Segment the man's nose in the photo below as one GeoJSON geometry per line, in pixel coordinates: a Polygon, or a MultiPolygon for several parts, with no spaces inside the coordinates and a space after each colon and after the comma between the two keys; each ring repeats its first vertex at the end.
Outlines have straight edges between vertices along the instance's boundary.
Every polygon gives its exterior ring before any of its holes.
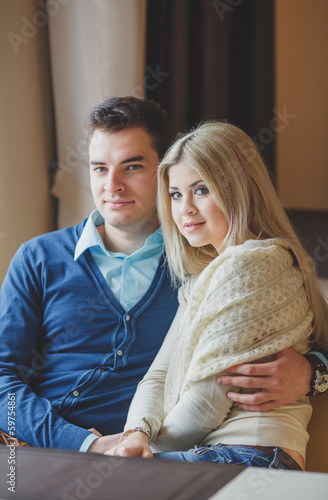
{"type": "Polygon", "coordinates": [[[107,176],[105,186],[104,184],[104,189],[109,192],[113,192],[122,191],[124,190],[124,186],[122,178],[120,174],[120,173],[113,171],[109,171],[107,176]]]}

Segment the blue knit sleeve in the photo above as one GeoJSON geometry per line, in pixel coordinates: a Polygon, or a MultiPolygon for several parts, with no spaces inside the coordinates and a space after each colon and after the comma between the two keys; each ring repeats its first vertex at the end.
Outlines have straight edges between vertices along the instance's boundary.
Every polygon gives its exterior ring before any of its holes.
{"type": "Polygon", "coordinates": [[[29,385],[29,376],[38,370],[37,348],[43,326],[43,301],[42,274],[40,268],[28,254],[27,246],[23,245],[17,252],[11,263],[0,292],[0,403],[1,407],[0,418],[0,429],[19,439],[23,440],[36,447],[62,448],[79,450],[85,438],[91,433],[87,430],[78,427],[64,420],[56,411],[50,401],[35,394],[29,385]]]}

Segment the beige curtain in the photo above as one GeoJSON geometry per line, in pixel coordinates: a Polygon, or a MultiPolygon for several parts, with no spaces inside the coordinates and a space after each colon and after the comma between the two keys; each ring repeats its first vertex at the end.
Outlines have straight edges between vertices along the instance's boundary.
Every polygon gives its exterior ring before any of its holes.
{"type": "Polygon", "coordinates": [[[50,193],[50,173],[57,171],[52,193],[58,200],[58,228],[80,222],[94,207],[89,188],[87,148],[83,127],[90,109],[104,98],[117,95],[136,95],[142,98],[144,91],[146,0],[0,0],[0,51],[1,63],[0,98],[0,285],[3,279],[10,261],[20,244],[35,236],[56,228],[54,199],[50,193]]]}
{"type": "Polygon", "coordinates": [[[50,48],[56,121],[56,131],[58,155],[58,170],[52,192],[59,200],[59,228],[76,223],[89,215],[94,206],[89,187],[89,177],[86,139],[83,130],[84,123],[91,108],[106,97],[125,95],[143,95],[143,78],[145,63],[145,34],[146,0],[74,0],[70,0],[50,21],[50,48]]]}
{"type": "Polygon", "coordinates": [[[48,168],[54,156],[54,136],[47,31],[46,23],[47,17],[36,0],[0,0],[0,53],[1,67],[0,90],[0,263],[0,284],[1,284],[12,256],[24,241],[54,228],[53,203],[49,194],[49,175],[48,168]]]}

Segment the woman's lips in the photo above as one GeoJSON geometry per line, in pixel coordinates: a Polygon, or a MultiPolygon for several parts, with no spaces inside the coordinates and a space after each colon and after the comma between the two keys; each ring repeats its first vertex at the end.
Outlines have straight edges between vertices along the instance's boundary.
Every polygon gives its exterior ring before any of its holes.
{"type": "Polygon", "coordinates": [[[189,233],[195,231],[196,231],[202,227],[205,223],[206,222],[200,222],[196,223],[186,223],[184,226],[185,231],[189,233]]]}

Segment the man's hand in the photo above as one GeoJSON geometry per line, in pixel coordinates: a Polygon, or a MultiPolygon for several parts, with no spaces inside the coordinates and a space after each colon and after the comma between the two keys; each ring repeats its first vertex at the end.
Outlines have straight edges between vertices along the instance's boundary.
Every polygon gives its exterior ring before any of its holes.
{"type": "Polygon", "coordinates": [[[299,354],[292,348],[288,348],[278,353],[275,360],[269,363],[236,365],[226,370],[227,372],[237,375],[229,376],[222,376],[217,379],[218,385],[231,385],[243,388],[252,389],[263,389],[253,394],[243,394],[232,392],[227,392],[227,397],[237,403],[240,408],[252,411],[266,411],[295,401],[306,395],[310,390],[310,382],[312,374],[311,366],[305,357],[299,354]]]}
{"type": "Polygon", "coordinates": [[[96,436],[101,437],[102,437],[102,434],[94,428],[92,428],[88,429],[88,430],[96,435],[96,436]]]}
{"type": "MultiPolygon", "coordinates": [[[[96,453],[104,454],[108,449],[112,448],[118,444],[120,439],[121,433],[116,434],[104,436],[100,437],[94,441],[92,442],[87,451],[89,452],[96,453]]],[[[94,429],[90,429],[90,431],[94,432],[95,435],[102,436],[99,432],[94,429]]]]}
{"type": "Polygon", "coordinates": [[[137,456],[145,458],[152,458],[153,455],[148,442],[148,437],[144,432],[137,431],[129,436],[123,441],[113,448],[105,452],[105,455],[118,456],[137,456]]]}

